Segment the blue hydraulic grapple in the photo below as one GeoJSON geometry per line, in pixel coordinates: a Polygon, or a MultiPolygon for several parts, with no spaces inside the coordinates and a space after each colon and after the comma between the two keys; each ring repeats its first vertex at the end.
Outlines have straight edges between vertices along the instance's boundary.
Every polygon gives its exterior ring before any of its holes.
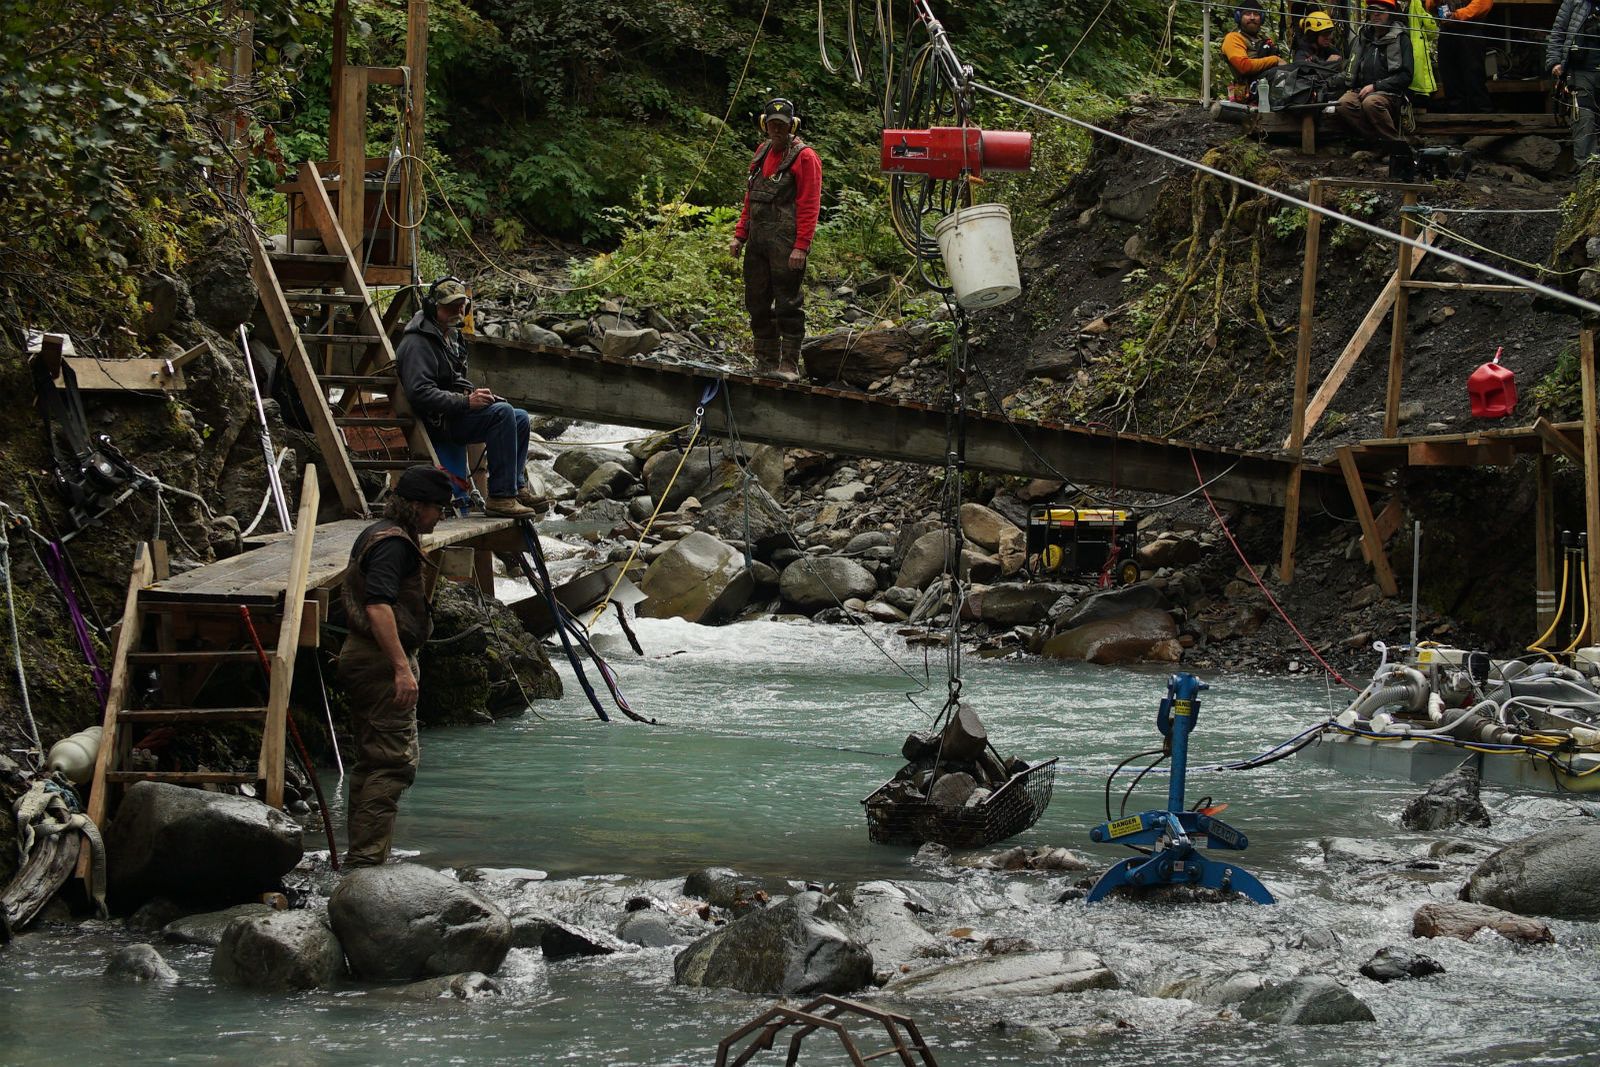
{"type": "Polygon", "coordinates": [[[1158,712],[1158,728],[1170,747],[1171,763],[1168,810],[1152,810],[1097,826],[1089,834],[1095,843],[1116,843],[1149,850],[1149,854],[1132,857],[1113,865],[1087,894],[1086,903],[1093,903],[1120,887],[1188,886],[1238,892],[1259,904],[1275,903],[1273,896],[1257,878],[1240,867],[1211,859],[1198,851],[1195,840],[1204,834],[1203,844],[1212,849],[1244,850],[1248,845],[1246,835],[1209,814],[1184,809],[1188,740],[1200,712],[1199,692],[1209,687],[1190,673],[1172,675],[1158,712]]]}

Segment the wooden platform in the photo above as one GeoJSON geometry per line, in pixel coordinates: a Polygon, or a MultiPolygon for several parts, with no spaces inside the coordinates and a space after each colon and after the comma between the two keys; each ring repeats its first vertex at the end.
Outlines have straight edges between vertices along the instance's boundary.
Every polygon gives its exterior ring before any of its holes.
{"type": "MultiPolygon", "coordinates": [[[[258,546],[237,556],[176,575],[149,588],[154,597],[180,596],[191,602],[209,598],[231,602],[256,599],[275,601],[284,593],[293,539],[280,533],[252,543],[258,546]]],[[[309,589],[328,588],[338,584],[347,568],[350,551],[357,537],[373,520],[350,519],[317,525],[307,584],[309,589]]],[[[506,518],[471,517],[446,519],[420,540],[426,552],[513,530],[514,520],[506,518]]]]}
{"type": "Polygon", "coordinates": [[[1406,466],[1508,466],[1520,455],[1564,455],[1580,464],[1583,459],[1582,423],[1577,421],[1553,423],[1541,418],[1533,424],[1455,433],[1362,440],[1354,452],[1355,463],[1364,470],[1383,470],[1406,466]]]}

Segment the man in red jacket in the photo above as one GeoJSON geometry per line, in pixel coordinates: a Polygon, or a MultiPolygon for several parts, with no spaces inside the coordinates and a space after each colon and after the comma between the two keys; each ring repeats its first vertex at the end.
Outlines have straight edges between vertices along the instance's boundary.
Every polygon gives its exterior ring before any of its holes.
{"type": "Polygon", "coordinates": [[[744,263],[745,304],[751,320],[756,370],[789,381],[798,381],[801,348],[805,332],[802,284],[809,250],[819,217],[822,174],[819,156],[794,135],[800,121],[790,100],[780,98],[771,100],[762,111],[761,124],[767,138],[750,164],[743,210],[728,252],[736,258],[749,246],[744,263]]]}

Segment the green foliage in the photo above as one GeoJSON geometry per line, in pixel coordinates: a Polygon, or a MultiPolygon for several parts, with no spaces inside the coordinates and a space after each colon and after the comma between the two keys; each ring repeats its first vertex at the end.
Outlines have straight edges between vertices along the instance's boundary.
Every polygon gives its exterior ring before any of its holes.
{"type": "Polygon", "coordinates": [[[1580,417],[1582,407],[1581,376],[1576,346],[1568,345],[1560,353],[1554,366],[1531,390],[1536,413],[1554,421],[1580,417]]]}
{"type": "MultiPolygon", "coordinates": [[[[0,300],[19,320],[72,330],[81,340],[122,347],[121,325],[139,315],[137,271],[176,268],[183,262],[193,238],[223,207],[206,179],[225,184],[234,167],[222,137],[223,116],[234,107],[249,107],[257,101],[229,86],[224,61],[239,23],[211,4],[180,7],[78,0],[43,5],[31,0],[0,0],[0,163],[6,176],[0,200],[0,300]]],[[[261,82],[270,90],[278,84],[278,63],[312,24],[286,3],[271,0],[253,6],[263,22],[261,82]]]]}
{"type": "Polygon", "coordinates": [[[1286,206],[1268,218],[1268,229],[1277,240],[1287,240],[1306,229],[1309,214],[1305,208],[1286,206]]]}

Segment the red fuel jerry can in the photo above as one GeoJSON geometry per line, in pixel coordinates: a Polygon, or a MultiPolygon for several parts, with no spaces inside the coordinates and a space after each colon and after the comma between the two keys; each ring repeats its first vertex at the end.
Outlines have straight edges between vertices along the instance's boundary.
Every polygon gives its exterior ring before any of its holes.
{"type": "Polygon", "coordinates": [[[1467,383],[1472,415],[1476,418],[1502,418],[1513,414],[1517,401],[1517,391],[1514,372],[1500,363],[1503,348],[1498,348],[1493,360],[1480,366],[1470,375],[1467,383]]]}

